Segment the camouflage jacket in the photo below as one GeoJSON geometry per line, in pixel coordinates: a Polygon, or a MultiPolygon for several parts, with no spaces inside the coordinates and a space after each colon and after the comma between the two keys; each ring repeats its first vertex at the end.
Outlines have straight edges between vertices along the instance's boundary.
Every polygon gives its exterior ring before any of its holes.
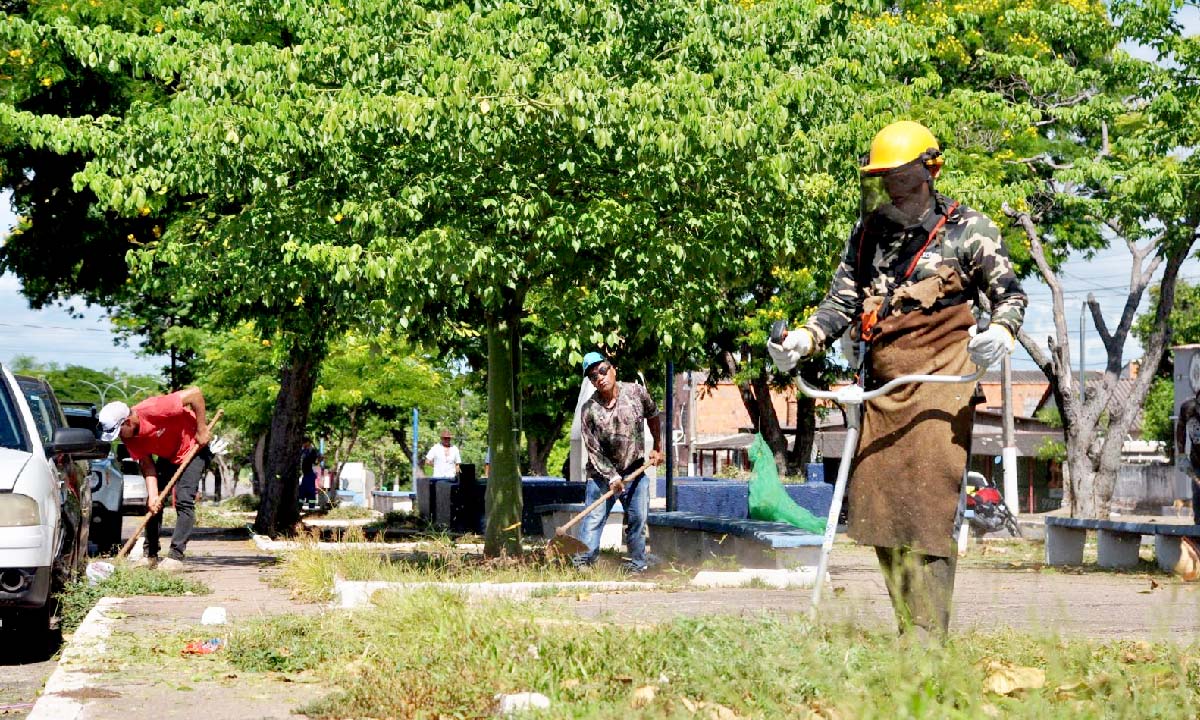
{"type": "Polygon", "coordinates": [[[1015,336],[1022,323],[1027,301],[1002,242],[999,228],[985,215],[938,195],[936,212],[927,213],[922,224],[906,228],[890,225],[883,231],[864,230],[861,220],[853,231],[828,293],[805,326],[812,332],[818,347],[825,347],[858,321],[865,305],[886,308],[880,312],[907,312],[936,305],[943,306],[966,302],[975,303],[981,294],[990,301],[992,322],[1007,328],[1015,336]],[[918,288],[927,287],[931,279],[955,274],[960,281],[952,284],[961,290],[927,299],[918,288]],[[935,227],[944,214],[947,221],[939,228],[935,227]],[[934,237],[921,252],[932,231],[934,237]]]}
{"type": "Polygon", "coordinates": [[[583,440],[588,454],[587,469],[589,477],[601,478],[609,482],[620,479],[643,463],[645,439],[643,422],[657,415],[657,407],[646,388],[636,383],[618,382],[616,400],[612,408],[606,407],[598,394],[594,394],[581,408],[581,426],[583,440]]]}

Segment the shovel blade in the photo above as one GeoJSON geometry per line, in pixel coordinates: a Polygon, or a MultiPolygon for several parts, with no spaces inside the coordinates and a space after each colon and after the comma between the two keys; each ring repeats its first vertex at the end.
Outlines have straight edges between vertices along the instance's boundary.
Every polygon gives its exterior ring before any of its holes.
{"type": "Polygon", "coordinates": [[[587,545],[575,537],[565,534],[556,534],[546,546],[546,552],[549,557],[567,557],[588,551],[587,545]]]}

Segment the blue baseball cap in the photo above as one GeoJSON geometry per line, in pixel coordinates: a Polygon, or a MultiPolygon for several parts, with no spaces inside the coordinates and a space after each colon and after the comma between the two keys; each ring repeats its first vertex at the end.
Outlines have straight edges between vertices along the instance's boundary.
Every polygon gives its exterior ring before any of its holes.
{"type": "Polygon", "coordinates": [[[592,366],[605,361],[605,357],[601,353],[593,351],[588,353],[583,357],[582,366],[584,375],[586,375],[588,371],[592,366]]]}

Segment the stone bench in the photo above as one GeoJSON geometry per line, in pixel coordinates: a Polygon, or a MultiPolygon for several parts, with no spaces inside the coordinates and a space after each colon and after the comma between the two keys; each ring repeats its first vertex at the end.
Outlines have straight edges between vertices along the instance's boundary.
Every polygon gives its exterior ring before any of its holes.
{"type": "Polygon", "coordinates": [[[660,558],[688,564],[699,564],[711,558],[732,558],[743,568],[791,569],[802,566],[814,566],[818,564],[823,537],[809,533],[787,524],[673,511],[669,512],[651,512],[648,517],[650,550],[660,558]]]}
{"type": "Polygon", "coordinates": [[[1153,536],[1156,561],[1160,569],[1171,572],[1180,558],[1182,537],[1200,539],[1200,525],[1144,523],[1048,516],[1045,520],[1045,556],[1047,565],[1082,565],[1087,530],[1096,530],[1098,547],[1098,566],[1109,568],[1127,568],[1137,566],[1139,559],[1139,549],[1144,536],[1153,536]]]}

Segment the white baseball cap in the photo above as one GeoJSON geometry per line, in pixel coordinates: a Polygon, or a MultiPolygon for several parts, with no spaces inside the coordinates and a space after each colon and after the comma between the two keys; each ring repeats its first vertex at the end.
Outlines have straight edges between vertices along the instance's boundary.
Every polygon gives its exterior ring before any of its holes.
{"type": "Polygon", "coordinates": [[[130,414],[130,408],[125,402],[115,401],[105,405],[100,411],[98,418],[101,428],[101,441],[110,442],[117,438],[121,426],[130,414]]]}

